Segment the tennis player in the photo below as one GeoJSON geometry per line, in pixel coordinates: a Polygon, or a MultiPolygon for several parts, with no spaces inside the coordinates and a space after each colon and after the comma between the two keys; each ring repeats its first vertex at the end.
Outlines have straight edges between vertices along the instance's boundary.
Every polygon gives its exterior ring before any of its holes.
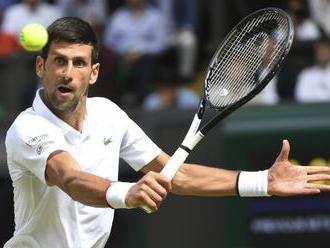
{"type": "Polygon", "coordinates": [[[14,236],[5,244],[5,248],[22,247],[59,247],[104,247],[110,234],[115,209],[146,207],[154,212],[160,207],[168,192],[185,195],[221,196],[228,195],[254,196],[314,194],[326,190],[330,190],[330,186],[314,184],[317,180],[330,180],[328,167],[312,167],[294,166],[288,161],[289,149],[288,141],[283,141],[282,149],[278,157],[269,170],[254,172],[240,172],[189,164],[182,165],[172,182],[158,173],[170,157],[150,140],[147,136],[118,106],[105,98],[87,98],[89,86],[96,82],[100,67],[98,61],[98,41],[91,27],[85,22],[76,18],[66,17],[57,20],[48,27],[49,40],[41,55],[36,57],[36,72],[43,83],[43,88],[37,91],[32,107],[22,112],[17,118],[7,132],[6,143],[8,166],[14,189],[15,227],[14,236]],[[118,182],[118,170],[119,158],[123,158],[135,170],[144,172],[145,176],[135,183],[118,182]]]}

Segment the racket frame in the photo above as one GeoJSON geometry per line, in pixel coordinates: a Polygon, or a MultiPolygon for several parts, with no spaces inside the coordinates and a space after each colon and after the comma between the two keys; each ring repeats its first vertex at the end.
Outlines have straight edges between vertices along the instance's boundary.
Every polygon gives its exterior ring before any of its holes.
{"type": "Polygon", "coordinates": [[[292,21],[286,12],[277,8],[265,8],[254,12],[243,19],[234,27],[217,48],[215,53],[212,58],[207,70],[207,74],[204,83],[204,88],[203,95],[196,113],[188,131],[183,141],[164,167],[160,173],[170,179],[172,179],[182,163],[183,163],[191,151],[210,130],[222,120],[238,108],[246,103],[258,94],[271,80],[280,69],[283,64],[284,60],[291,48],[294,34],[292,21]],[[250,93],[243,97],[238,101],[231,104],[223,108],[219,108],[213,105],[208,101],[206,100],[207,94],[207,88],[208,84],[207,81],[209,78],[212,70],[212,66],[219,53],[231,37],[241,26],[245,25],[247,21],[267,12],[274,14],[278,13],[280,15],[286,18],[288,26],[288,35],[285,42],[286,46],[283,50],[283,52],[276,65],[267,75],[250,93]],[[198,131],[206,107],[206,105],[221,112],[209,121],[198,131]]]}
{"type": "MultiPolygon", "coordinates": [[[[189,129],[181,144],[170,158],[160,173],[171,180],[173,178],[180,167],[185,161],[189,154],[193,149],[213,127],[235,110],[246,103],[259,93],[271,80],[280,69],[283,64],[284,60],[291,48],[294,34],[292,21],[286,12],[277,8],[264,8],[252,13],[243,19],[234,27],[217,48],[215,54],[214,54],[208,67],[206,77],[204,81],[204,91],[197,111],[195,114],[189,129]],[[286,18],[288,26],[288,35],[285,44],[286,45],[281,56],[278,60],[275,66],[267,75],[253,90],[239,100],[223,108],[219,108],[211,104],[207,99],[207,89],[208,85],[207,82],[213,69],[212,66],[219,53],[233,34],[250,19],[260,15],[260,14],[264,14],[267,12],[273,14],[277,13],[286,18]],[[206,106],[207,106],[221,112],[207,122],[203,127],[198,130],[204,114],[206,106]]],[[[152,211],[147,207],[145,206],[141,208],[148,213],[152,211]]]]}

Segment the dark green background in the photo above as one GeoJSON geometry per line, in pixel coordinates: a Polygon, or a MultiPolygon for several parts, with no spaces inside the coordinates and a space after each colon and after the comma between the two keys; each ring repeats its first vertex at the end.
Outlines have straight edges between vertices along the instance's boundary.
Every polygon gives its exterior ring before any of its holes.
{"type": "MultiPolygon", "coordinates": [[[[330,157],[330,150],[328,145],[330,140],[330,104],[313,104],[311,105],[284,105],[273,107],[248,107],[242,108],[225,121],[221,131],[221,138],[225,164],[231,169],[256,170],[263,170],[269,168],[280,151],[282,139],[289,139],[291,146],[290,158],[297,160],[304,165],[308,165],[313,158],[320,157],[328,161],[330,157]]],[[[326,217],[330,216],[330,196],[327,192],[319,196],[284,198],[247,198],[243,199],[231,198],[226,202],[226,222],[228,232],[226,236],[226,247],[279,247],[299,247],[317,247],[330,247],[329,234],[327,230],[314,233],[282,233],[270,235],[255,235],[250,232],[249,225],[254,218],[263,217],[271,217],[276,220],[287,217],[305,217],[321,216],[326,217]],[[250,210],[256,210],[261,209],[260,213],[256,213],[250,210]],[[328,209],[323,205],[328,202],[328,209]],[[281,206],[277,210],[276,206],[281,206]]]]}

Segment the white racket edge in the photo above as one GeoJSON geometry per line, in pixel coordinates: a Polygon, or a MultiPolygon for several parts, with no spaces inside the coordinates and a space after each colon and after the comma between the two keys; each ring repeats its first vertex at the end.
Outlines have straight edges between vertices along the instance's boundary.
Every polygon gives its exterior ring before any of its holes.
{"type": "Polygon", "coordinates": [[[185,137],[182,142],[182,146],[183,145],[187,146],[187,143],[189,146],[189,141],[191,138],[192,137],[197,133],[199,126],[201,122],[201,120],[198,116],[198,114],[195,114],[191,124],[187,133],[185,137]]]}
{"type": "MultiPolygon", "coordinates": [[[[184,162],[190,153],[184,149],[180,147],[179,147],[172,156],[162,170],[160,174],[161,174],[171,180],[172,180],[176,173],[180,167],[184,162]]],[[[181,144],[191,150],[195,147],[204,136],[201,132],[197,132],[194,136],[186,137],[184,142],[181,144]]]]}
{"type": "MultiPolygon", "coordinates": [[[[161,174],[171,180],[181,165],[189,155],[189,152],[179,147],[165,165],[161,172],[161,174]]],[[[200,140],[203,136],[201,136],[196,134],[201,121],[197,114],[195,114],[193,120],[185,137],[181,145],[188,148],[188,149],[192,150],[194,147],[200,140]],[[196,135],[201,138],[195,138],[196,135]]]]}
{"type": "MultiPolygon", "coordinates": [[[[189,152],[184,149],[180,147],[179,147],[172,156],[166,164],[160,173],[161,174],[171,180],[172,180],[176,173],[189,155],[189,152]]],[[[183,142],[182,145],[183,145],[191,150],[197,145],[204,136],[201,132],[198,132],[194,135],[189,137],[185,136],[185,145],[183,142]]],[[[142,206],[141,209],[143,209],[146,213],[150,213],[153,211],[146,206],[142,206]]]]}
{"type": "MultiPolygon", "coordinates": [[[[174,176],[177,171],[180,167],[182,163],[184,163],[185,159],[188,157],[189,153],[183,149],[179,147],[172,156],[163,168],[161,172],[161,174],[171,180],[174,176]]],[[[201,134],[198,135],[199,139],[198,138],[194,139],[197,141],[193,142],[191,141],[191,144],[196,144],[191,147],[189,144],[190,144],[190,140],[193,140],[192,136],[193,137],[195,136],[201,121],[197,114],[195,114],[193,120],[185,137],[182,143],[182,145],[183,145],[187,147],[191,150],[199,141],[204,136],[201,134]]],[[[145,206],[141,206],[140,208],[147,213],[151,213],[152,211],[149,207],[145,206]]]]}
{"type": "MultiPolygon", "coordinates": [[[[160,174],[161,174],[169,179],[172,179],[181,165],[186,159],[188,157],[189,153],[183,149],[179,147],[175,152],[171,158],[169,160],[165,166],[162,170],[160,174]]],[[[147,213],[151,213],[152,211],[149,207],[145,206],[140,207],[147,213]]]]}

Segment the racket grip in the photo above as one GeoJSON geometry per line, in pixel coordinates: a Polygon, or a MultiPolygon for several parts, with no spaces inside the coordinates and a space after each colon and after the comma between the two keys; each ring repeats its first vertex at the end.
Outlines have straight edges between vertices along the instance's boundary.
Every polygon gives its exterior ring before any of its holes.
{"type": "Polygon", "coordinates": [[[144,212],[148,214],[152,213],[151,209],[150,209],[146,206],[141,206],[140,209],[142,209],[144,212]]]}
{"type": "MultiPolygon", "coordinates": [[[[172,156],[164,167],[161,172],[161,174],[171,180],[174,176],[177,171],[181,165],[186,159],[188,157],[189,153],[183,149],[179,147],[172,156]]],[[[140,209],[149,214],[153,211],[146,206],[141,206],[140,209]]]]}
{"type": "Polygon", "coordinates": [[[164,167],[161,172],[161,174],[169,179],[172,179],[184,161],[185,161],[189,154],[187,151],[179,147],[172,156],[164,167]]]}

